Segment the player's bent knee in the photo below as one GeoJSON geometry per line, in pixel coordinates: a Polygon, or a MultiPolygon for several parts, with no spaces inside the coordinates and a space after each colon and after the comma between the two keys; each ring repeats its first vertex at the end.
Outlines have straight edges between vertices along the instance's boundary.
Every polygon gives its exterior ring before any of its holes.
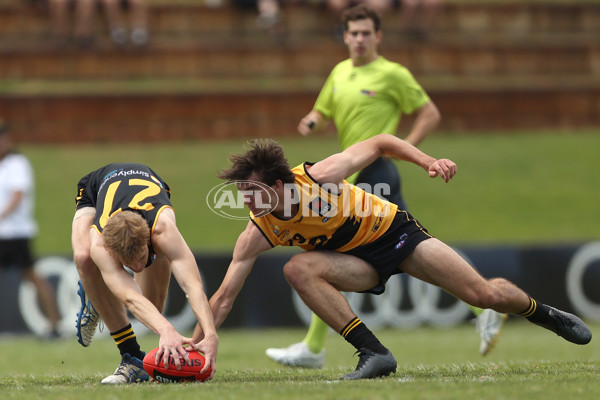
{"type": "Polygon", "coordinates": [[[89,273],[93,271],[97,268],[88,251],[83,253],[74,253],[74,262],[80,275],[89,273]]]}
{"type": "Polygon", "coordinates": [[[292,287],[296,288],[301,287],[309,281],[314,275],[313,271],[311,271],[310,264],[307,259],[300,254],[292,257],[285,265],[283,269],[285,277],[292,287]]]}

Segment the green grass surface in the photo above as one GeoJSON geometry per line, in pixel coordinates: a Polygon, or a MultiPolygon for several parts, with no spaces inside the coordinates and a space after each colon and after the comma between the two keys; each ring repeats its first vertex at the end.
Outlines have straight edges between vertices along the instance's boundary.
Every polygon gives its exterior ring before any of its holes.
{"type": "MultiPolygon", "coordinates": [[[[0,338],[0,351],[4,361],[0,366],[0,399],[84,399],[88,400],[201,398],[222,399],[480,399],[561,399],[596,400],[600,394],[600,346],[596,340],[585,346],[573,345],[547,331],[516,318],[507,322],[500,341],[492,353],[484,358],[477,353],[479,338],[471,323],[444,329],[422,328],[411,330],[384,330],[376,332],[380,338],[394,353],[398,361],[398,373],[387,378],[355,382],[341,382],[336,379],[355,368],[358,357],[353,357],[353,348],[336,334],[328,336],[326,367],[320,370],[294,369],[278,365],[263,355],[266,347],[285,346],[302,337],[304,330],[297,329],[241,330],[227,330],[220,332],[220,345],[215,380],[201,384],[145,384],[122,387],[103,387],[99,380],[113,371],[118,362],[118,353],[111,340],[98,339],[88,348],[81,347],[74,338],[57,341],[40,341],[30,337],[0,338]]],[[[147,350],[156,346],[156,335],[140,337],[141,345],[147,350]]],[[[590,326],[596,335],[600,332],[600,323],[590,326]]]]}
{"type": "MultiPolygon", "coordinates": [[[[597,201],[600,197],[600,179],[598,175],[600,138],[597,132],[589,131],[569,134],[565,132],[455,135],[433,134],[421,148],[434,156],[452,158],[458,165],[458,175],[448,184],[428,178],[424,171],[411,164],[400,164],[404,190],[411,211],[434,235],[451,244],[581,242],[600,238],[600,214],[597,201]]],[[[70,233],[76,184],[80,177],[99,166],[116,161],[135,161],[149,164],[169,183],[173,191],[172,197],[181,231],[193,250],[229,251],[246,222],[227,220],[212,213],[204,201],[209,190],[220,182],[215,175],[216,171],[228,166],[227,156],[233,152],[241,152],[244,140],[235,140],[156,144],[38,145],[21,146],[21,150],[30,157],[36,170],[37,186],[37,214],[41,232],[36,241],[36,250],[41,254],[70,253],[70,233]]],[[[306,160],[318,160],[338,150],[337,139],[333,136],[306,138],[286,138],[281,140],[292,166],[306,160]]]]}

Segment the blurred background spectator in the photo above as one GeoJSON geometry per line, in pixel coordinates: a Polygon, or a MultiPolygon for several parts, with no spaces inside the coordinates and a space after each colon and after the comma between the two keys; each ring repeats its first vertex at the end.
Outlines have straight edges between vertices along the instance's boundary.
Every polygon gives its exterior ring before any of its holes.
{"type": "Polygon", "coordinates": [[[57,45],[62,46],[66,45],[72,37],[79,47],[89,47],[93,44],[92,27],[92,20],[96,4],[94,0],[48,0],[49,12],[51,17],[53,37],[57,45]],[[74,24],[73,29],[69,22],[71,18],[71,14],[73,14],[74,24]]]}
{"type": "Polygon", "coordinates": [[[410,38],[416,40],[423,40],[427,39],[428,33],[434,21],[434,19],[440,10],[441,6],[441,0],[401,0],[401,24],[403,32],[410,38]]]}
{"type": "Polygon", "coordinates": [[[22,271],[23,277],[29,281],[35,286],[40,304],[50,323],[50,331],[46,334],[51,338],[59,336],[58,325],[60,319],[54,291],[49,282],[35,272],[31,248],[31,241],[37,231],[37,225],[33,217],[34,195],[34,179],[31,165],[28,159],[14,150],[8,126],[0,120],[0,268],[16,267],[22,271]]]}
{"type": "Polygon", "coordinates": [[[415,40],[423,40],[427,38],[427,34],[433,23],[434,19],[441,7],[441,0],[326,0],[328,7],[334,14],[338,15],[347,8],[362,3],[374,10],[381,16],[394,12],[399,8],[401,15],[401,29],[408,38],[415,40]]]}
{"type": "Polygon", "coordinates": [[[149,39],[147,19],[147,8],[145,0],[47,0],[49,13],[51,18],[53,36],[57,45],[62,46],[67,45],[72,38],[77,46],[83,48],[91,47],[94,43],[93,30],[95,12],[100,5],[106,17],[107,26],[112,42],[118,46],[124,46],[130,43],[138,48],[147,45],[149,39]],[[72,28],[70,23],[71,19],[75,20],[72,28]]]}
{"type": "Polygon", "coordinates": [[[243,11],[250,10],[257,13],[257,24],[260,28],[265,30],[274,36],[283,39],[285,32],[285,27],[281,7],[282,7],[281,0],[230,0],[235,7],[243,11]]]}
{"type": "Polygon", "coordinates": [[[111,38],[114,43],[119,46],[126,46],[128,39],[135,47],[141,47],[147,45],[149,38],[147,24],[147,10],[145,0],[102,0],[104,6],[111,38]],[[129,22],[130,30],[128,31],[127,19],[129,22]]]}
{"type": "Polygon", "coordinates": [[[334,13],[339,14],[345,9],[353,6],[362,3],[366,5],[370,8],[377,12],[379,15],[383,15],[387,12],[394,7],[394,0],[326,0],[329,7],[334,13]]]}

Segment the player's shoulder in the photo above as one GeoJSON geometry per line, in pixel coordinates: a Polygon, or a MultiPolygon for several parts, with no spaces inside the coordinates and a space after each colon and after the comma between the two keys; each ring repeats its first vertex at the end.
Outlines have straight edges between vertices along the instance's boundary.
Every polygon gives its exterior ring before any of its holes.
{"type": "Polygon", "coordinates": [[[382,56],[380,56],[376,61],[378,67],[392,74],[407,75],[412,75],[410,71],[407,67],[402,64],[398,62],[389,60],[382,56]]]}
{"type": "Polygon", "coordinates": [[[348,58],[342,61],[335,65],[330,74],[334,74],[338,73],[342,71],[349,70],[353,68],[353,65],[352,60],[348,58]]]}

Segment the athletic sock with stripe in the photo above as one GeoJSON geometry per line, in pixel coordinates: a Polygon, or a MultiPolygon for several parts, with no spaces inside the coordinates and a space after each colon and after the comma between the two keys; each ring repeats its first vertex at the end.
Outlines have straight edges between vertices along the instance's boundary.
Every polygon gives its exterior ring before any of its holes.
{"type": "Polygon", "coordinates": [[[379,354],[386,354],[387,350],[374,335],[358,317],[354,317],[339,333],[351,344],[358,350],[365,348],[379,354]]]}
{"type": "Polygon", "coordinates": [[[143,355],[132,328],[131,324],[128,324],[127,326],[117,331],[109,333],[117,345],[119,349],[121,355],[127,353],[134,357],[141,359],[143,355]]]}

